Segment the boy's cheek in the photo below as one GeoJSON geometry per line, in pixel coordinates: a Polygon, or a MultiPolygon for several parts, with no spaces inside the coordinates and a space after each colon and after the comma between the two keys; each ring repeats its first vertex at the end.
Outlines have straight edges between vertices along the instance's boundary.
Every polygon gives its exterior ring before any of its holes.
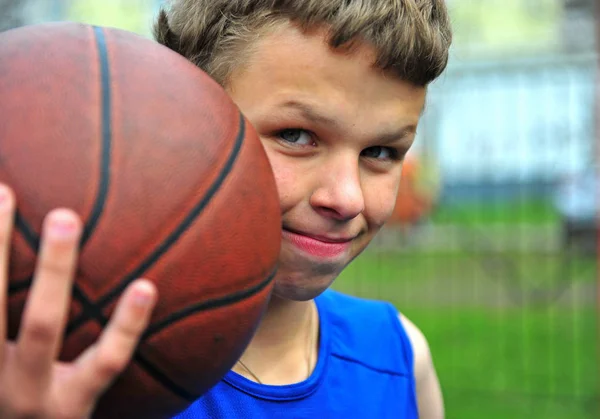
{"type": "Polygon", "coordinates": [[[380,227],[384,225],[393,214],[397,198],[397,189],[391,184],[380,188],[374,188],[369,190],[368,185],[365,189],[365,214],[369,224],[375,227],[380,227]]]}

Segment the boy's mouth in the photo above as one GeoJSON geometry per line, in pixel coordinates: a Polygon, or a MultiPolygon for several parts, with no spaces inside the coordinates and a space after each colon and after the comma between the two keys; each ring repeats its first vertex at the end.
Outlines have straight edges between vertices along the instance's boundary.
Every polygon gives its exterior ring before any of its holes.
{"type": "Polygon", "coordinates": [[[356,237],[327,235],[319,235],[291,230],[284,227],[282,231],[282,237],[303,252],[319,259],[328,259],[340,257],[346,253],[350,248],[351,242],[356,237]]]}

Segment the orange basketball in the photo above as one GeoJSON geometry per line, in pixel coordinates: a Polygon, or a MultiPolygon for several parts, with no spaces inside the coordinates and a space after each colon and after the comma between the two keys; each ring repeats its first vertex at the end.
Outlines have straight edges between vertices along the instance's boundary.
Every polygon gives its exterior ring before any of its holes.
{"type": "Polygon", "coordinates": [[[111,418],[149,418],[175,415],[217,383],[242,354],[265,310],[280,249],[281,225],[278,197],[272,169],[255,131],[218,84],[181,56],[141,36],[119,30],[68,23],[53,23],[20,28],[0,34],[0,179],[15,189],[18,209],[11,261],[9,292],[9,339],[15,339],[32,277],[43,217],[56,206],[74,209],[84,221],[80,260],[61,359],[71,361],[98,338],[123,290],[131,281],[142,276],[156,282],[160,300],[130,366],[100,401],[96,416],[111,418]]]}

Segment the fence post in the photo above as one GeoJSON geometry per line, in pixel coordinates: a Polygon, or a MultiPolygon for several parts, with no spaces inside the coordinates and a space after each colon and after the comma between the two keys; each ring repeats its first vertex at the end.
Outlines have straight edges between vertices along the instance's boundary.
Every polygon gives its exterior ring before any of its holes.
{"type": "MultiPolygon", "coordinates": [[[[594,117],[595,123],[595,148],[594,152],[595,158],[595,169],[600,171],[600,5],[598,1],[594,1],[594,12],[595,42],[596,57],[595,76],[595,113],[594,117]]],[[[596,304],[598,328],[597,342],[598,360],[598,381],[600,381],[600,226],[598,226],[597,231],[597,300],[596,304]]],[[[600,209],[597,209],[597,224],[600,223],[600,209]]],[[[598,398],[597,407],[600,412],[600,398],[598,398]]],[[[600,200],[600,195],[595,198],[600,200]]],[[[597,194],[600,194],[600,191],[596,190],[597,194]]]]}

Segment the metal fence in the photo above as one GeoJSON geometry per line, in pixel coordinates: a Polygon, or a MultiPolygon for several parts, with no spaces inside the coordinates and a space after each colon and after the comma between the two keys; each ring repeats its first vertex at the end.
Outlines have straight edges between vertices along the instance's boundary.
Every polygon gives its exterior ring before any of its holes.
{"type": "Polygon", "coordinates": [[[436,210],[422,223],[409,230],[394,223],[387,227],[363,258],[356,261],[337,283],[337,288],[366,297],[390,299],[422,328],[429,340],[445,394],[449,418],[595,418],[599,415],[597,320],[597,228],[585,211],[597,211],[598,189],[597,177],[585,183],[596,167],[594,130],[596,57],[592,54],[494,62],[475,62],[453,67],[432,87],[415,154],[433,162],[443,188],[436,210]]]}

